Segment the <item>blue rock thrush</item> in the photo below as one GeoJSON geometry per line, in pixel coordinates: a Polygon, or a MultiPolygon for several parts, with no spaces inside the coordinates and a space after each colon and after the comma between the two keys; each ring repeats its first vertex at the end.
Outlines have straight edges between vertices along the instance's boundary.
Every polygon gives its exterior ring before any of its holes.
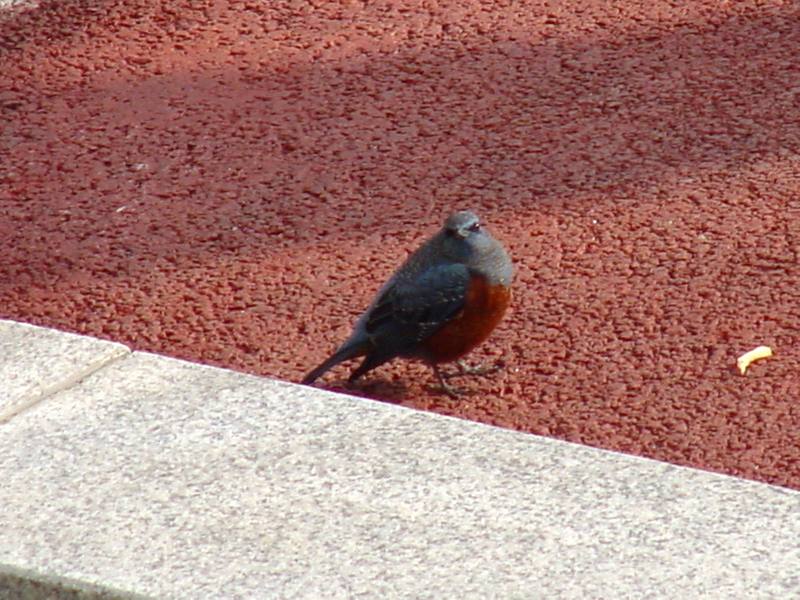
{"type": "Polygon", "coordinates": [[[454,397],[457,393],[446,382],[437,365],[458,360],[486,339],[501,320],[511,300],[512,263],[504,247],[483,228],[477,216],[472,211],[459,211],[449,216],[440,231],[430,238],[407,259],[379,291],[375,299],[358,320],[351,335],[330,357],[304,377],[302,384],[310,384],[335,365],[352,358],[366,357],[348,378],[351,382],[373,369],[397,357],[419,359],[431,366],[444,391],[454,397]]]}

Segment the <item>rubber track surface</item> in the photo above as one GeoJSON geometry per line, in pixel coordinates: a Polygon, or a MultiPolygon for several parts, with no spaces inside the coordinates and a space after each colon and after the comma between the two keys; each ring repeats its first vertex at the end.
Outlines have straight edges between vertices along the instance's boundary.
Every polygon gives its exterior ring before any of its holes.
{"type": "MultiPolygon", "coordinates": [[[[474,358],[504,365],[498,374],[454,380],[472,392],[459,402],[431,391],[432,377],[423,365],[400,362],[380,369],[353,391],[358,394],[508,427],[800,488],[800,3],[789,1],[696,1],[389,2],[60,0],[0,12],[0,316],[117,340],[141,349],[295,381],[340,341],[386,275],[454,207],[474,207],[509,248],[518,267],[513,311],[474,358]],[[775,357],[754,364],[744,377],[735,370],[736,356],[762,343],[774,347],[775,357]]],[[[324,381],[341,390],[348,370],[340,368],[324,381]]]]}

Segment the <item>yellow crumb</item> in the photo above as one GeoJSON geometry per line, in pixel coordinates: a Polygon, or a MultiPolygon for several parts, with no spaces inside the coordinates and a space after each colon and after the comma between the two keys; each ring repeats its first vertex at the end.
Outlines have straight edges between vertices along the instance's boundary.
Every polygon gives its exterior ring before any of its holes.
{"type": "Polygon", "coordinates": [[[737,365],[742,375],[744,375],[749,365],[754,361],[773,356],[773,350],[767,346],[759,346],[741,355],[737,360],[737,365]]]}

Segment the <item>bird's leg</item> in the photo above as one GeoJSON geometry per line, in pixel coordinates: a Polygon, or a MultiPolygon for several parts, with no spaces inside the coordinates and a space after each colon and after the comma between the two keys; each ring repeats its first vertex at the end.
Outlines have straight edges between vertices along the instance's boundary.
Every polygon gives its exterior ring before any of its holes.
{"type": "Polygon", "coordinates": [[[446,381],[444,376],[436,364],[433,365],[431,365],[436,376],[440,384],[442,390],[448,395],[453,398],[459,398],[460,394],[459,390],[449,385],[446,381]]]}

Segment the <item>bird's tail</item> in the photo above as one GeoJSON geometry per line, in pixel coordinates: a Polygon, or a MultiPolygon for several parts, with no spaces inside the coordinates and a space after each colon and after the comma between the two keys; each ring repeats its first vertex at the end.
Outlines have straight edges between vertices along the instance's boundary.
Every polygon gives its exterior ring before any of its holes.
{"type": "Polygon", "coordinates": [[[301,383],[305,385],[311,384],[323,374],[338,364],[344,361],[355,357],[364,355],[366,352],[366,344],[362,342],[363,343],[345,344],[331,356],[318,366],[311,371],[302,379],[301,383]]]}

